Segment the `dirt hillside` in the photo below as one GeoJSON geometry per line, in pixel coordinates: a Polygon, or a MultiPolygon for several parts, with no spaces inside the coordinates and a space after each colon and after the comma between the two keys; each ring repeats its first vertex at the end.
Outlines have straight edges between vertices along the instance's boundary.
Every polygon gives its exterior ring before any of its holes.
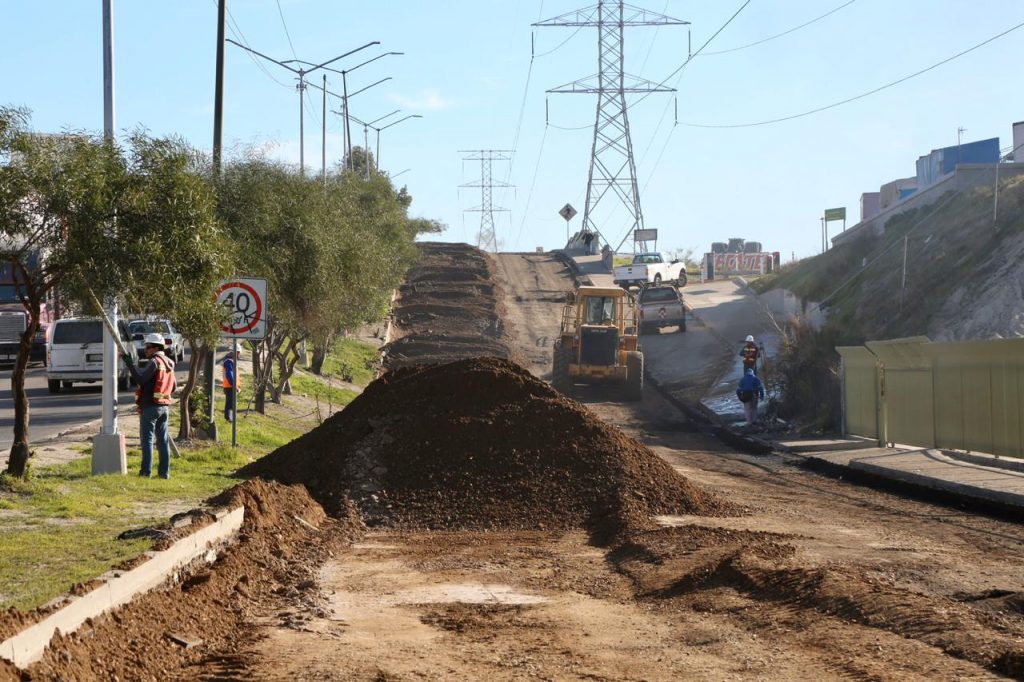
{"type": "Polygon", "coordinates": [[[388,368],[445,362],[457,359],[484,356],[513,358],[511,335],[503,323],[502,291],[495,279],[493,265],[485,253],[466,244],[420,243],[421,258],[417,265],[408,271],[393,307],[393,339],[384,349],[384,362],[388,368]]]}
{"type": "Polygon", "coordinates": [[[1024,307],[1021,303],[1024,280],[1024,176],[1001,181],[998,222],[993,223],[993,196],[991,186],[942,195],[932,205],[910,211],[889,221],[885,234],[840,245],[821,255],[804,260],[754,284],[756,289],[784,288],[811,302],[820,302],[830,321],[840,328],[845,343],[857,343],[864,339],[885,339],[924,334],[938,341],[1024,337],[1024,307]],[[906,286],[903,290],[904,238],[906,242],[906,286]]]}

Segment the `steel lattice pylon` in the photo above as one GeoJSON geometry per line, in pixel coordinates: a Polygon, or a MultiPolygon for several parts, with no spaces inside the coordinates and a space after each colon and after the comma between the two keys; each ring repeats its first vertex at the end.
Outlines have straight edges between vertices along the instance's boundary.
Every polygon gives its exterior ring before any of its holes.
{"type": "Polygon", "coordinates": [[[492,161],[507,161],[511,159],[511,150],[460,150],[464,154],[463,161],[481,161],[481,179],[479,183],[470,183],[459,186],[465,188],[479,188],[481,192],[481,205],[468,209],[464,212],[479,212],[481,216],[480,229],[477,236],[477,248],[497,252],[498,248],[493,216],[494,212],[505,212],[509,209],[493,206],[492,199],[492,191],[494,187],[505,188],[514,186],[508,183],[492,180],[492,161]]]}
{"type": "Polygon", "coordinates": [[[597,94],[598,98],[582,230],[595,232],[605,244],[611,244],[595,223],[596,210],[609,191],[619,200],[628,212],[628,228],[615,250],[636,230],[643,228],[643,217],[636,177],[636,169],[630,133],[626,95],[636,93],[671,92],[676,90],[624,73],[624,28],[638,26],[684,25],[689,23],[616,1],[601,0],[596,5],[533,24],[537,26],[581,27],[593,26],[598,28],[599,74],[549,90],[548,93],[597,94]]]}

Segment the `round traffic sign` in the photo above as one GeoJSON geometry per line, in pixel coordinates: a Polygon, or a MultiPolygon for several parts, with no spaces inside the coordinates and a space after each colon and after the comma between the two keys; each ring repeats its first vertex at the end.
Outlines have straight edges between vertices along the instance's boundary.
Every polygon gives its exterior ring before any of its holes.
{"type": "Polygon", "coordinates": [[[219,305],[227,309],[227,321],[221,324],[221,329],[224,333],[232,335],[241,335],[251,331],[258,325],[263,316],[264,303],[258,291],[246,282],[238,281],[225,282],[219,287],[217,300],[219,305]]]}

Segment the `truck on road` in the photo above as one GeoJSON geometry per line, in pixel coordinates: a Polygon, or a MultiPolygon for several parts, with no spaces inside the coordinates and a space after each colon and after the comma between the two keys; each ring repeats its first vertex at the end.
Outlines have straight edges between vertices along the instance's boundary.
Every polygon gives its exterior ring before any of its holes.
{"type": "Polygon", "coordinates": [[[657,285],[670,283],[678,287],[685,286],[687,279],[685,263],[678,261],[670,261],[661,252],[635,253],[631,264],[615,267],[613,273],[613,283],[626,289],[635,286],[657,285]]]}
{"type": "Polygon", "coordinates": [[[672,286],[653,286],[641,288],[638,296],[639,318],[639,325],[641,334],[665,327],[676,326],[679,332],[686,332],[686,311],[684,302],[678,290],[672,286]]]}
{"type": "MultiPolygon", "coordinates": [[[[10,262],[0,263],[0,364],[13,363],[19,354],[21,339],[30,322],[29,313],[22,300],[24,281],[22,277],[16,275],[14,268],[10,262]]],[[[31,362],[46,362],[46,338],[48,326],[60,315],[56,303],[56,297],[51,293],[41,304],[39,327],[31,342],[29,358],[31,362]]],[[[29,262],[34,264],[34,255],[29,262]]]]}

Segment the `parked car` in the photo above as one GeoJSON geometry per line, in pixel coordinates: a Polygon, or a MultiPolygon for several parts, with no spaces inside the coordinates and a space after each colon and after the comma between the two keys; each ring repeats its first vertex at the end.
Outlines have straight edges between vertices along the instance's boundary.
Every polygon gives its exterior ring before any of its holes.
{"type": "Polygon", "coordinates": [[[669,326],[677,326],[679,332],[686,332],[686,313],[684,301],[676,288],[672,286],[653,286],[642,288],[638,296],[640,327],[641,333],[669,326]]]}
{"type": "Polygon", "coordinates": [[[656,252],[635,254],[631,264],[615,267],[613,274],[613,282],[617,285],[627,289],[633,286],[644,286],[652,284],[666,284],[671,283],[678,287],[685,286],[687,279],[685,263],[678,261],[669,261],[663,254],[656,252]]]}
{"type": "Polygon", "coordinates": [[[145,335],[151,333],[159,333],[164,336],[165,352],[168,357],[178,362],[184,360],[184,340],[182,335],[178,333],[171,322],[165,319],[134,319],[127,324],[131,333],[131,337],[142,366],[148,362],[143,353],[145,335]]]}
{"type": "MultiPolygon", "coordinates": [[[[95,383],[103,380],[103,322],[97,318],[67,318],[54,321],[49,327],[47,343],[47,385],[50,393],[58,393],[63,388],[69,388],[75,383],[95,383]]],[[[127,326],[123,321],[119,321],[119,329],[122,343],[136,362],[137,356],[127,326]]],[[[121,361],[117,359],[118,390],[127,390],[131,383],[131,375],[121,361]]]]}

